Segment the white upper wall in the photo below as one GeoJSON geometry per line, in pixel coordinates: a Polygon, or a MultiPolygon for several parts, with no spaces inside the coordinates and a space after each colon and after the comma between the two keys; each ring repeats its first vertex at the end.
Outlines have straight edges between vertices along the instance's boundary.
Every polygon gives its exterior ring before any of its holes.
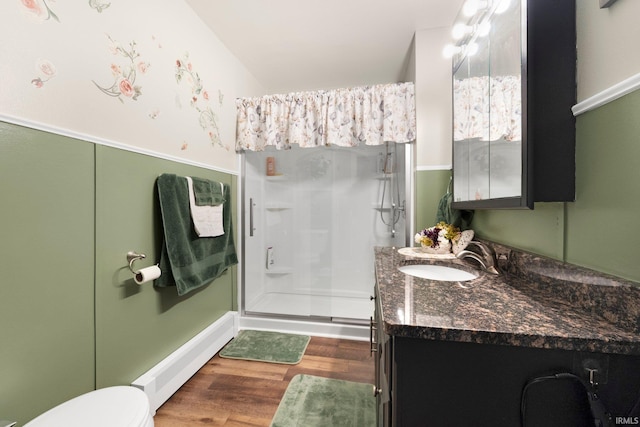
{"type": "Polygon", "coordinates": [[[640,0],[619,0],[608,8],[600,9],[598,0],[577,0],[577,47],[578,51],[577,76],[578,102],[582,101],[640,72],[640,49],[638,45],[640,38],[640,26],[638,22],[640,15],[640,0]]]}
{"type": "Polygon", "coordinates": [[[161,6],[154,0],[74,2],[32,1],[4,1],[0,7],[0,81],[0,119],[96,142],[109,144],[236,173],[238,165],[235,149],[235,98],[263,94],[264,90],[243,64],[238,61],[183,0],[163,0],[161,6]]]}
{"type": "Polygon", "coordinates": [[[442,54],[443,47],[451,41],[450,31],[449,27],[438,28],[418,31],[415,35],[415,69],[417,144],[416,164],[419,169],[451,169],[452,160],[452,88],[451,59],[444,58],[442,54]]]}

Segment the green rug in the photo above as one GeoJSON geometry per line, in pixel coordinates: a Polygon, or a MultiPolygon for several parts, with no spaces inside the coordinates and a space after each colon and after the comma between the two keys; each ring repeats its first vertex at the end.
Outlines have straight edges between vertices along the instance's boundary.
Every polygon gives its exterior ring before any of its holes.
{"type": "Polygon", "coordinates": [[[287,364],[296,364],[300,362],[310,340],[309,336],[264,331],[246,330],[241,330],[236,337],[225,346],[219,353],[220,357],[227,358],[287,364]]]}
{"type": "Polygon", "coordinates": [[[348,381],[325,378],[308,375],[300,374],[293,377],[279,405],[271,425],[271,427],[369,427],[376,425],[376,400],[373,394],[372,385],[348,381]]]}

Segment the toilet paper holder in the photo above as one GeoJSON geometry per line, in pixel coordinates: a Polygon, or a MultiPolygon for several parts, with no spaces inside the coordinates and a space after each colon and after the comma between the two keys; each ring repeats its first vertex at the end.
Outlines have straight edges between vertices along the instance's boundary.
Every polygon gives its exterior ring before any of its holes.
{"type": "Polygon", "coordinates": [[[129,267],[129,268],[134,275],[136,275],[139,271],[135,271],[133,267],[133,263],[138,260],[146,258],[146,254],[138,253],[131,251],[130,250],[127,254],[127,259],[129,267]]]}
{"type": "Polygon", "coordinates": [[[139,285],[155,280],[159,278],[162,272],[157,264],[153,266],[147,267],[140,269],[134,269],[133,265],[135,261],[146,258],[145,254],[130,251],[127,253],[127,257],[128,265],[130,270],[134,276],[133,281],[139,285]]]}

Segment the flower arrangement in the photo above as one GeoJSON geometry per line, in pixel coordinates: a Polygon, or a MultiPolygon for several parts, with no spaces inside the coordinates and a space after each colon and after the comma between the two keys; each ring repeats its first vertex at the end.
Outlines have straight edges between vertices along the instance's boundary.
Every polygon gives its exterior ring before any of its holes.
{"type": "Polygon", "coordinates": [[[451,253],[453,245],[461,238],[461,232],[459,228],[444,222],[440,222],[434,226],[424,229],[417,233],[414,238],[415,242],[420,244],[425,252],[442,254],[451,253]]]}

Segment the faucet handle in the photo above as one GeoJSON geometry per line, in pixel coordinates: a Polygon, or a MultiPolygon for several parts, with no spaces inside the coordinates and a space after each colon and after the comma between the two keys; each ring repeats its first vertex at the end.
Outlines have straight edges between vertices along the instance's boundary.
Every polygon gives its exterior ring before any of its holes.
{"type": "Polygon", "coordinates": [[[477,246],[485,257],[489,257],[493,259],[495,259],[495,252],[493,248],[479,241],[473,240],[469,241],[469,245],[477,246]]]}
{"type": "Polygon", "coordinates": [[[468,244],[478,247],[485,262],[486,266],[486,270],[496,274],[500,273],[496,254],[494,249],[490,246],[479,241],[473,240],[468,244]]]}

